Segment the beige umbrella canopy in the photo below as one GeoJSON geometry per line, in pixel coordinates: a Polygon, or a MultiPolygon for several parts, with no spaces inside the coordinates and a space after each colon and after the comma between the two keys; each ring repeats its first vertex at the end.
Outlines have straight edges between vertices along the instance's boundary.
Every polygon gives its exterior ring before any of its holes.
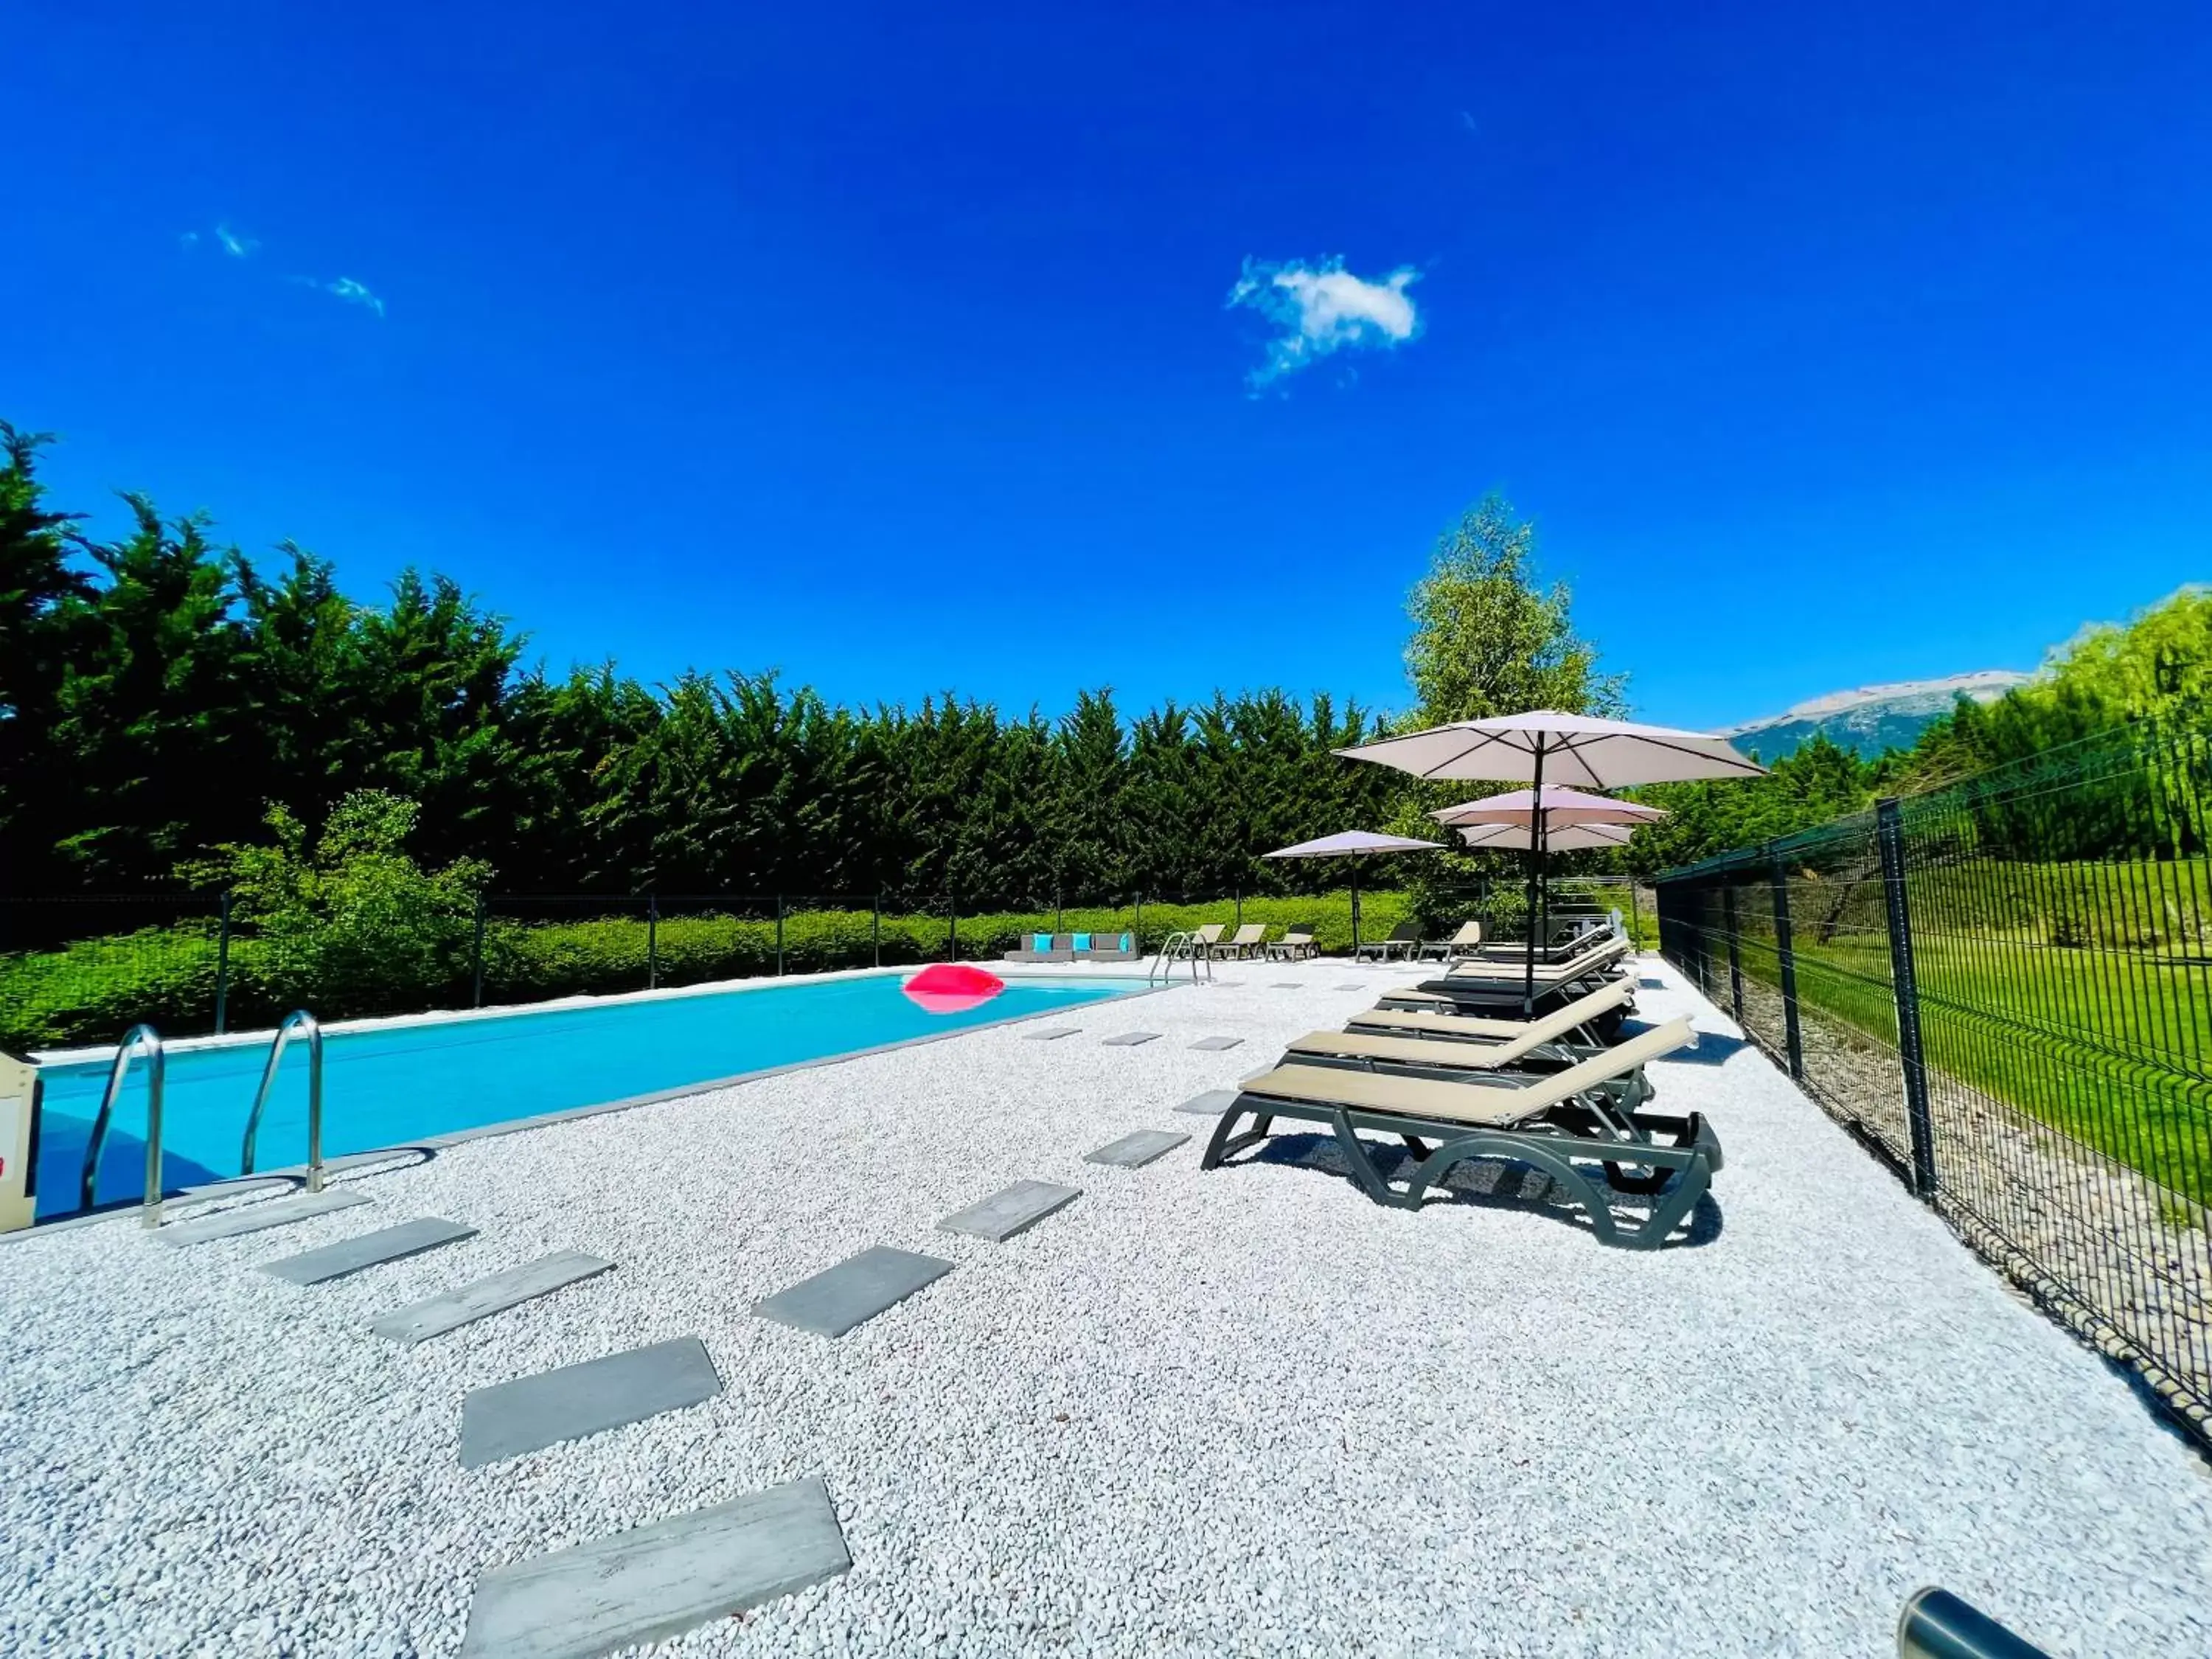
{"type": "MultiPolygon", "coordinates": [[[[1271,859],[1297,859],[1334,857],[1357,857],[1375,854],[1440,849],[1437,843],[1367,831],[1352,830],[1298,843],[1262,855],[1271,859]]],[[[1358,863],[1352,865],[1351,886],[1353,942],[1356,952],[1359,943],[1360,909],[1358,881],[1358,863]]]]}
{"type": "Polygon", "coordinates": [[[1430,816],[1444,824],[1502,823],[1528,825],[1540,805],[1547,831],[1574,824],[1630,824],[1654,822],[1668,816],[1663,809],[1584,793],[1559,786],[1548,785],[1540,789],[1516,790],[1466,802],[1431,812],[1430,816]]]}
{"type": "MultiPolygon", "coordinates": [[[[1540,799],[1547,781],[1595,790],[1653,783],[1760,775],[1765,770],[1716,735],[1551,710],[1540,710],[1451,723],[1334,751],[1344,757],[1389,765],[1425,779],[1478,779],[1532,783],[1540,799]]],[[[1532,827],[1529,881],[1530,925],[1524,981],[1524,1012],[1534,1011],[1534,971],[1541,914],[1540,874],[1547,842],[1546,814],[1531,810],[1528,821],[1532,827]]]]}

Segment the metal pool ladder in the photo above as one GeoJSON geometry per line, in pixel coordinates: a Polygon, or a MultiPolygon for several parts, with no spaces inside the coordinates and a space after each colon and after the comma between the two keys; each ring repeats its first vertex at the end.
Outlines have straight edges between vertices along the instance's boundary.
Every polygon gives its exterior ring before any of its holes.
{"type": "Polygon", "coordinates": [[[93,1209],[98,1165],[113,1109],[132,1060],[143,1051],[147,1058],[149,1083],[148,1124],[145,1139],[147,1160],[142,1211],[142,1226],[156,1228],[161,1221],[162,1187],[161,1132],[165,1075],[165,1055],[161,1038],[149,1024],[133,1025],[121,1041],[91,1130],[81,1176],[81,1210],[93,1209]]]}
{"type": "Polygon", "coordinates": [[[304,1033],[308,1045],[309,1062],[308,1087],[307,1192],[313,1194],[323,1190],[323,1164],[321,1153],[321,1128],[323,1095],[323,1038],[319,1023],[309,1011],[298,1010],[287,1016],[275,1033],[244,1133],[241,1154],[240,1176],[253,1174],[258,1128],[277,1074],[285,1046],[295,1031],[304,1033]]]}
{"type": "Polygon", "coordinates": [[[1189,962],[1193,983],[1197,983],[1200,964],[1204,963],[1206,978],[1210,981],[1213,978],[1211,957],[1198,943],[1197,934],[1193,931],[1182,930],[1170,933],[1164,941],[1158,957],[1148,965],[1146,977],[1148,985],[1153,982],[1157,975],[1159,982],[1164,984],[1171,979],[1174,965],[1178,960],[1189,962]]]}

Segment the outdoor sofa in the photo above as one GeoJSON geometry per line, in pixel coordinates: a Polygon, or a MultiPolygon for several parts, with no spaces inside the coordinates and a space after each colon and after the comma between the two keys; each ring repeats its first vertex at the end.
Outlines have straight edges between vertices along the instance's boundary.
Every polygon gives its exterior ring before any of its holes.
{"type": "Polygon", "coordinates": [[[1047,934],[1042,933],[1023,935],[1021,946],[1004,953],[1004,961],[1018,963],[1134,961],[1137,957],[1134,935],[1125,931],[1047,934]]]}

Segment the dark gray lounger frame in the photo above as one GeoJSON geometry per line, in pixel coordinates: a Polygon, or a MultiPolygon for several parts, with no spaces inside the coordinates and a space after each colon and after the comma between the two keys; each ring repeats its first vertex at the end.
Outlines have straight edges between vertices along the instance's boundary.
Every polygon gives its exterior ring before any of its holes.
{"type": "Polygon", "coordinates": [[[1468,1125],[1440,1119],[1288,1100],[1244,1091],[1222,1113],[1200,1165],[1209,1171],[1236,1153],[1266,1140],[1276,1116],[1328,1126],[1361,1188],[1378,1204],[1417,1210],[1453,1166],[1469,1158],[1516,1160],[1542,1170],[1582,1206],[1600,1243],[1638,1250],[1660,1248],[1705,1193],[1723,1161],[1717,1137],[1698,1113],[1684,1117],[1576,1103],[1556,1107],[1540,1119],[1509,1128],[1468,1125]],[[1356,1132],[1363,1128],[1398,1136],[1419,1160],[1401,1191],[1389,1184],[1356,1132]],[[1607,1200],[1607,1189],[1661,1200],[1643,1223],[1624,1222],[1607,1200]],[[1603,1185],[1578,1165],[1602,1164],[1603,1185]],[[1237,1134],[1235,1126],[1247,1114],[1255,1120],[1250,1130],[1237,1134]],[[1432,1151],[1423,1137],[1440,1139],[1432,1151]]]}

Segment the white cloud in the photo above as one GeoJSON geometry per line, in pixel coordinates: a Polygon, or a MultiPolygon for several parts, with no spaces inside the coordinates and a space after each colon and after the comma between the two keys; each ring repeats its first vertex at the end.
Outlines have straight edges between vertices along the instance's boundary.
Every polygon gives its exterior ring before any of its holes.
{"type": "Polygon", "coordinates": [[[1391,349],[1413,338],[1420,330],[1421,318],[1407,290],[1421,273],[1412,266],[1401,267],[1379,280],[1365,280],[1346,270],[1340,258],[1314,262],[1267,263],[1249,259],[1226,303],[1256,310],[1279,331],[1268,343],[1266,362],[1247,377],[1255,392],[1279,379],[1346,348],[1391,349]]]}
{"type": "Polygon", "coordinates": [[[240,235],[225,225],[219,224],[216,230],[216,235],[225,252],[234,258],[243,258],[249,257],[259,246],[257,240],[240,235]]]}
{"type": "Polygon", "coordinates": [[[360,304],[372,310],[380,319],[385,314],[385,303],[364,284],[353,278],[342,276],[334,281],[319,285],[325,291],[347,301],[360,304]]]}

